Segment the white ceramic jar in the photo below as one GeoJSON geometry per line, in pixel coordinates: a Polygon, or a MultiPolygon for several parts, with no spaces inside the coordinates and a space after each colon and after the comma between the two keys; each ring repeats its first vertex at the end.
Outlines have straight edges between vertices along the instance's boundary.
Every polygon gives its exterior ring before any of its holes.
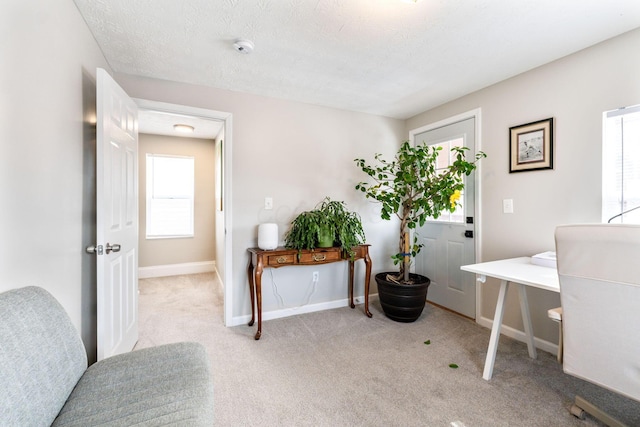
{"type": "Polygon", "coordinates": [[[277,224],[273,223],[264,223],[259,225],[258,232],[258,248],[265,250],[272,250],[278,248],[278,228],[277,224]]]}

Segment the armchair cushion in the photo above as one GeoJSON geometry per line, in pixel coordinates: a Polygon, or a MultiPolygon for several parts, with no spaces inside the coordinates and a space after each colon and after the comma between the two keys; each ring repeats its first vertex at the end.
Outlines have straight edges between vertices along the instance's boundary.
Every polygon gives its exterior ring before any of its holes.
{"type": "Polygon", "coordinates": [[[204,347],[195,343],[178,343],[139,350],[105,359],[91,366],[82,377],[52,426],[59,427],[155,425],[199,426],[213,423],[213,388],[211,384],[208,366],[209,362],[204,347]]]}

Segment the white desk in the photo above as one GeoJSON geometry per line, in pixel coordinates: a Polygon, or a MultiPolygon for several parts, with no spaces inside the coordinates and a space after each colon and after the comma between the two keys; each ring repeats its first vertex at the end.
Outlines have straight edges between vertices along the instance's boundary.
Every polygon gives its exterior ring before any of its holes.
{"type": "Polygon", "coordinates": [[[526,335],[529,354],[531,358],[537,358],[525,286],[530,286],[556,292],[560,292],[557,269],[531,264],[531,257],[522,257],[462,266],[461,269],[479,275],[477,280],[484,284],[487,276],[501,279],[501,283],[490,338],[483,375],[484,380],[491,380],[504,312],[507,290],[510,283],[517,285],[524,327],[526,335]]]}

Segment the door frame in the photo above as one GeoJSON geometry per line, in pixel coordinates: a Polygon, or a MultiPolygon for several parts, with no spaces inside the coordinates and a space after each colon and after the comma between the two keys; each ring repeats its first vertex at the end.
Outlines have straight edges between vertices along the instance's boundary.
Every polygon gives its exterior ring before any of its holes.
{"type": "Polygon", "coordinates": [[[232,117],[231,113],[182,105],[136,98],[132,98],[139,108],[152,111],[170,113],[206,119],[222,121],[224,128],[223,173],[222,201],[224,222],[224,275],[223,279],[224,295],[224,325],[233,327],[233,317],[232,254],[232,187],[231,183],[232,171],[232,117]]]}
{"type": "MultiPolygon", "coordinates": [[[[472,118],[475,118],[475,152],[481,151],[482,147],[481,128],[481,107],[420,127],[409,131],[409,137],[411,142],[415,144],[415,136],[421,133],[472,118]]],[[[481,214],[482,211],[481,206],[481,173],[482,162],[478,162],[476,171],[474,198],[474,238],[475,262],[482,258],[481,254],[482,230],[481,225],[482,221],[481,214]]],[[[480,317],[482,302],[481,299],[481,288],[476,284],[475,288],[476,298],[476,324],[480,317]]]]}

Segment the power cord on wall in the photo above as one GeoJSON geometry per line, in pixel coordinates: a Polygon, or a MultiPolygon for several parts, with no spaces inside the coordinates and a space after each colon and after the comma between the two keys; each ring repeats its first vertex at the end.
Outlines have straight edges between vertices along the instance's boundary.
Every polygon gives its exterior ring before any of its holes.
{"type": "Polygon", "coordinates": [[[310,292],[307,297],[305,302],[301,305],[293,307],[285,307],[283,299],[281,295],[279,294],[277,285],[274,276],[273,267],[269,271],[271,279],[272,285],[273,293],[278,303],[279,308],[286,308],[296,310],[301,308],[309,304],[312,296],[316,291],[317,287],[318,279],[312,279],[311,283],[310,292]]]}
{"type": "Polygon", "coordinates": [[[273,274],[273,268],[272,268],[270,269],[269,270],[270,274],[272,283],[272,287],[273,291],[275,297],[278,302],[278,306],[283,309],[284,305],[283,299],[282,297],[279,293],[277,287],[273,274]]]}

